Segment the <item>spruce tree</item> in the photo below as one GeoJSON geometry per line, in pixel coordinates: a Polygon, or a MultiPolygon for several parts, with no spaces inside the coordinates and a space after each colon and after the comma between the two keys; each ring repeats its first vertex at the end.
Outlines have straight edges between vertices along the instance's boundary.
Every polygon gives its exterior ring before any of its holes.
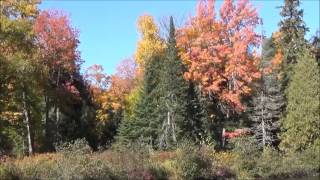
{"type": "Polygon", "coordinates": [[[297,151],[302,150],[313,144],[316,140],[320,138],[320,101],[319,103],[320,95],[320,76],[319,69],[315,60],[306,50],[299,60],[297,64],[293,70],[293,75],[288,87],[287,92],[288,104],[286,108],[287,114],[282,120],[282,124],[283,132],[281,136],[281,140],[280,148],[286,151],[297,151]]]}
{"type": "Polygon", "coordinates": [[[161,74],[162,74],[161,81],[162,95],[160,108],[158,112],[159,113],[159,117],[162,122],[160,142],[160,147],[170,147],[174,143],[184,138],[191,137],[195,140],[198,133],[194,131],[200,131],[199,125],[201,124],[198,122],[194,122],[198,119],[191,114],[189,114],[194,112],[193,107],[188,106],[193,98],[188,97],[189,89],[189,85],[187,81],[183,78],[184,70],[184,66],[178,54],[178,51],[176,46],[175,29],[173,19],[174,18],[170,17],[169,36],[167,42],[166,57],[164,61],[164,68],[161,74]]]}
{"type": "MultiPolygon", "coordinates": [[[[260,147],[264,147],[266,146],[275,145],[277,141],[277,134],[279,131],[279,119],[281,115],[284,108],[285,100],[283,94],[281,90],[281,85],[278,80],[277,76],[278,72],[274,70],[270,73],[263,73],[257,88],[255,95],[252,99],[252,106],[250,115],[250,119],[254,122],[253,127],[254,134],[260,147]]],[[[271,66],[271,61],[275,54],[275,46],[272,39],[264,39],[262,50],[262,61],[260,67],[264,69],[271,66]]]]}
{"type": "Polygon", "coordinates": [[[132,119],[128,118],[122,121],[118,133],[117,140],[120,145],[129,145],[139,140],[145,143],[152,145],[158,144],[157,140],[159,139],[158,135],[159,135],[161,124],[158,117],[158,114],[161,95],[161,89],[160,82],[161,72],[163,68],[163,57],[156,55],[151,57],[146,63],[145,67],[143,83],[140,97],[137,103],[133,113],[135,114],[132,119]]]}
{"type": "Polygon", "coordinates": [[[147,61],[145,68],[144,75],[143,86],[140,92],[140,97],[136,105],[131,119],[127,117],[121,124],[118,133],[117,139],[119,144],[126,145],[139,140],[152,145],[157,148],[171,148],[179,141],[184,138],[192,139],[194,141],[199,141],[202,134],[202,120],[206,117],[193,84],[186,81],[183,76],[184,72],[184,66],[177,52],[175,36],[175,30],[172,17],[170,23],[170,35],[167,42],[167,47],[165,57],[159,56],[154,56],[147,61]]]}
{"type": "Polygon", "coordinates": [[[298,0],[285,0],[285,3],[280,13],[283,19],[279,23],[281,35],[280,44],[282,51],[284,56],[282,66],[284,73],[283,86],[286,87],[290,79],[292,72],[292,65],[296,63],[299,55],[307,45],[306,41],[304,38],[305,34],[308,30],[303,20],[303,10],[299,9],[300,1],[298,0]]]}
{"type": "Polygon", "coordinates": [[[281,35],[281,43],[282,43],[285,56],[285,60],[287,64],[294,63],[296,63],[299,55],[303,50],[306,44],[306,42],[304,38],[305,34],[308,30],[303,20],[303,11],[302,9],[298,9],[300,4],[300,0],[285,0],[285,4],[282,8],[280,14],[283,18],[283,20],[279,23],[281,35]]]}
{"type": "Polygon", "coordinates": [[[124,146],[131,146],[129,145],[137,139],[137,138],[134,133],[136,128],[134,119],[130,119],[129,117],[124,117],[124,118],[121,122],[119,126],[117,135],[115,139],[116,139],[116,141],[117,145],[124,146]]]}
{"type": "Polygon", "coordinates": [[[193,82],[189,82],[188,94],[187,105],[187,123],[185,123],[185,125],[183,129],[186,133],[185,136],[192,139],[194,142],[199,143],[205,142],[206,143],[212,143],[207,141],[211,139],[211,135],[212,137],[210,122],[208,115],[207,106],[206,101],[205,103],[206,98],[201,94],[201,90],[195,86],[193,82]]]}

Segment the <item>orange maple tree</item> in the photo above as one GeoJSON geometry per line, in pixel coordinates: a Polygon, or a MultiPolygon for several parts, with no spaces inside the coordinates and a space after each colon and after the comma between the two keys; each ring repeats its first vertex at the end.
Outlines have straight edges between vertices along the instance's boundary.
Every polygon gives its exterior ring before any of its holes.
{"type": "Polygon", "coordinates": [[[219,13],[219,18],[217,18],[214,6],[215,2],[214,0],[202,1],[198,2],[196,15],[189,20],[185,26],[178,31],[177,44],[180,50],[181,59],[188,65],[188,69],[185,75],[185,79],[196,81],[204,92],[217,97],[218,99],[227,104],[237,111],[243,111],[245,108],[241,101],[242,95],[249,95],[251,92],[251,83],[256,79],[260,77],[260,73],[258,67],[259,59],[255,52],[255,48],[259,46],[261,39],[259,35],[255,32],[255,27],[261,22],[255,8],[246,0],[240,0],[235,2],[231,0],[225,0],[222,5],[219,13]]]}
{"type": "Polygon", "coordinates": [[[98,106],[97,115],[97,119],[103,121],[108,120],[108,115],[110,110],[113,111],[123,110],[125,105],[125,99],[126,97],[136,85],[135,81],[137,69],[136,71],[136,65],[133,59],[125,59],[118,65],[115,74],[110,76],[104,73],[103,67],[100,65],[94,65],[88,68],[85,72],[84,76],[90,86],[91,91],[93,95],[93,100],[98,106]]]}
{"type": "Polygon", "coordinates": [[[136,86],[136,82],[135,79],[137,75],[137,66],[134,60],[132,59],[126,59],[122,61],[119,64],[116,69],[116,73],[111,77],[111,85],[112,83],[110,90],[114,96],[118,97],[121,102],[123,103],[125,99],[125,96],[130,93],[131,90],[136,86]]]}
{"type": "Polygon", "coordinates": [[[107,90],[110,84],[110,76],[109,76],[104,72],[104,68],[100,65],[94,64],[86,69],[84,75],[84,77],[86,81],[89,85],[91,92],[94,96],[102,93],[102,91],[107,90]]]}

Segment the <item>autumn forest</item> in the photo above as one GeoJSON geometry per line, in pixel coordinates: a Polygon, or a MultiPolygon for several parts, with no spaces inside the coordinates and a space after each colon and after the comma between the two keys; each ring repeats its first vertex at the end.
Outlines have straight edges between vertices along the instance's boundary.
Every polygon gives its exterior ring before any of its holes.
{"type": "Polygon", "coordinates": [[[311,39],[307,39],[308,24],[304,23],[300,0],[283,0],[277,30],[269,37],[256,29],[263,24],[263,19],[249,0],[223,0],[220,7],[214,0],[197,0],[194,14],[177,27],[174,15],[158,23],[152,15],[142,14],[136,21],[139,38],[134,56],[120,62],[114,74],[107,74],[102,65],[97,64],[84,68],[79,49],[79,30],[73,26],[67,13],[59,10],[39,10],[39,0],[0,0],[0,179],[127,179],[131,180],[176,179],[263,179],[299,177],[319,177],[320,165],[320,31],[314,32],[311,39]]]}

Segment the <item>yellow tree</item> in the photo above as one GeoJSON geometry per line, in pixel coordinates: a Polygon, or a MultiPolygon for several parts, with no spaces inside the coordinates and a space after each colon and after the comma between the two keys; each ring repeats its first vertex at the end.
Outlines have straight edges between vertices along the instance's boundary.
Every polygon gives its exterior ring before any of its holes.
{"type": "Polygon", "coordinates": [[[140,32],[141,38],[138,42],[137,48],[135,56],[136,61],[139,66],[139,67],[143,69],[145,62],[148,59],[152,56],[157,54],[161,54],[164,53],[165,45],[165,44],[161,39],[159,35],[159,29],[155,22],[154,21],[153,17],[149,15],[142,15],[138,20],[137,27],[138,25],[138,31],[140,32]]]}
{"type": "Polygon", "coordinates": [[[159,28],[155,22],[152,16],[148,15],[142,15],[138,20],[137,24],[140,35],[140,39],[138,42],[136,51],[135,56],[136,66],[137,64],[135,75],[135,79],[136,83],[133,90],[130,91],[126,97],[125,101],[126,117],[130,119],[134,116],[133,111],[139,98],[140,94],[140,89],[142,76],[146,61],[151,57],[157,55],[163,55],[166,47],[165,42],[161,38],[159,32],[159,28]]]}

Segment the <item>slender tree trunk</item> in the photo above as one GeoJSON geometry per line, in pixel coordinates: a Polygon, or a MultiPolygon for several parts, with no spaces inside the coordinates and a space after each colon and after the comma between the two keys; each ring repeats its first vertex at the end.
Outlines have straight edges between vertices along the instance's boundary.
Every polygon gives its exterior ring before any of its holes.
{"type": "Polygon", "coordinates": [[[25,90],[23,90],[22,95],[23,107],[23,111],[25,119],[25,121],[27,132],[28,148],[29,155],[32,155],[33,153],[33,149],[32,144],[31,129],[30,116],[27,106],[25,90]]]}
{"type": "Polygon", "coordinates": [[[26,132],[22,131],[22,138],[21,136],[22,144],[22,151],[23,155],[25,151],[25,141],[24,136],[25,138],[25,133],[26,132]]]}
{"type": "Polygon", "coordinates": [[[261,109],[262,113],[262,120],[261,124],[262,132],[262,144],[264,148],[266,144],[266,132],[265,125],[264,110],[264,93],[262,92],[261,102],[262,106],[262,111],[261,109]]]}
{"type": "Polygon", "coordinates": [[[170,113],[168,110],[167,115],[167,119],[166,134],[166,139],[167,143],[166,141],[167,147],[170,147],[170,138],[171,134],[170,133],[170,127],[171,129],[170,125],[171,127],[170,120],[170,113]]]}
{"type": "Polygon", "coordinates": [[[60,107],[56,106],[56,122],[57,126],[60,120],[60,113],[59,108],[60,107]]]}
{"type": "MultiPolygon", "coordinates": [[[[55,109],[56,123],[56,129],[58,132],[58,126],[60,119],[60,113],[58,103],[58,99],[56,99],[55,109]]],[[[59,91],[60,77],[61,73],[61,69],[59,66],[58,72],[56,84],[56,87],[59,91]]],[[[57,134],[56,138],[57,136],[56,140],[58,140],[58,136],[59,134],[57,131],[56,134],[57,132],[56,136],[57,134]]]]}
{"type": "Polygon", "coordinates": [[[177,141],[175,127],[174,115],[171,115],[170,113],[171,120],[172,130],[172,134],[174,143],[177,143],[177,141]]]}
{"type": "Polygon", "coordinates": [[[52,126],[52,123],[49,117],[49,107],[50,109],[49,99],[48,95],[45,95],[45,123],[44,121],[45,127],[45,138],[46,150],[48,151],[52,151],[53,149],[53,139],[52,128],[51,130],[52,126]]]}
{"type": "Polygon", "coordinates": [[[45,133],[47,136],[48,133],[48,131],[49,127],[48,129],[49,114],[49,102],[48,97],[49,96],[45,95],[45,123],[44,121],[45,125],[45,133]]]}
{"type": "Polygon", "coordinates": [[[262,137],[263,135],[262,140],[263,147],[265,147],[266,143],[266,133],[265,126],[265,122],[266,121],[262,120],[262,137]]]}
{"type": "Polygon", "coordinates": [[[226,142],[225,137],[225,128],[223,128],[222,131],[222,148],[224,148],[225,144],[225,140],[226,142]]]}

